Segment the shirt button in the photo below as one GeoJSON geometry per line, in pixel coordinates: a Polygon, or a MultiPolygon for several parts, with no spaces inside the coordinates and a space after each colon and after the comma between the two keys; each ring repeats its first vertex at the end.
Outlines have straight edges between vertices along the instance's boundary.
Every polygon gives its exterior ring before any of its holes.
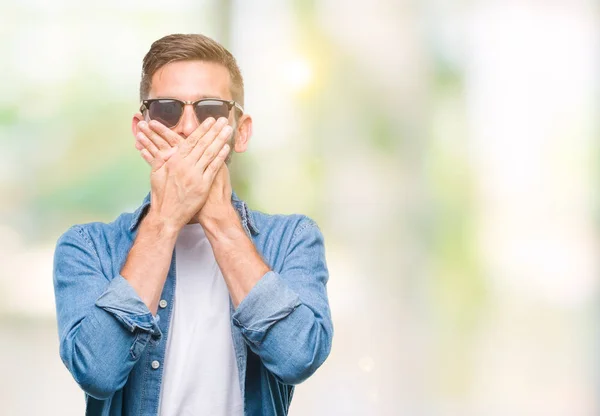
{"type": "Polygon", "coordinates": [[[153,369],[157,369],[161,366],[160,365],[159,361],[155,360],[153,362],[152,360],[151,366],[153,369]]]}
{"type": "Polygon", "coordinates": [[[166,308],[168,304],[168,302],[166,300],[162,299],[161,301],[160,299],[159,306],[162,308],[166,308]]]}

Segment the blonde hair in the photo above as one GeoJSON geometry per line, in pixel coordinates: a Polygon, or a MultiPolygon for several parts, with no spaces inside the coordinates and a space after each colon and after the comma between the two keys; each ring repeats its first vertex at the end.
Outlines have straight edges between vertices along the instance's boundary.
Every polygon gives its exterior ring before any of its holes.
{"type": "Polygon", "coordinates": [[[198,60],[217,63],[223,65],[229,72],[231,80],[231,85],[230,89],[233,99],[241,105],[244,106],[244,88],[242,75],[235,59],[231,53],[218,42],[206,36],[199,34],[172,34],[164,37],[154,42],[143,60],[140,88],[140,100],[147,99],[151,88],[152,76],[163,66],[171,62],[189,60],[198,60]]]}

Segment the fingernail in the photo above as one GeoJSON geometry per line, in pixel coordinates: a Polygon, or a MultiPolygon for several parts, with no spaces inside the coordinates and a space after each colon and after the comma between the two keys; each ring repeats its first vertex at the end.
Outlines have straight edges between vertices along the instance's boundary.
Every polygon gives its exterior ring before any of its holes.
{"type": "Polygon", "coordinates": [[[147,128],[148,125],[146,121],[141,121],[138,123],[138,127],[141,128],[147,128]]]}
{"type": "Polygon", "coordinates": [[[204,122],[204,125],[207,127],[211,126],[215,121],[216,120],[212,117],[207,118],[204,122]]]}
{"type": "Polygon", "coordinates": [[[227,118],[223,117],[220,117],[218,121],[219,126],[224,126],[228,122],[227,118]]]}

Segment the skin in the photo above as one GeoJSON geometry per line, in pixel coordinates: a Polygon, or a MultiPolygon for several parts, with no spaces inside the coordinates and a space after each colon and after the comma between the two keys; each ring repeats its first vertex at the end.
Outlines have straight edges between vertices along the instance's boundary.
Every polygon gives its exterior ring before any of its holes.
{"type": "MultiPolygon", "coordinates": [[[[132,129],[140,155],[151,165],[151,205],[139,228],[136,238],[121,272],[155,316],[170,265],[176,240],[181,229],[188,223],[200,223],[204,229],[229,291],[234,307],[238,306],[254,286],[270,268],[265,264],[247,235],[231,202],[231,182],[225,161],[231,148],[228,142],[233,135],[233,151],[245,152],[252,133],[252,118],[245,113],[236,123],[232,111],[227,119],[208,119],[199,125],[191,106],[186,105],[183,116],[178,125],[170,129],[155,121],[146,120],[142,114],[136,113],[132,119],[132,129]]],[[[176,98],[187,102],[206,97],[231,100],[230,77],[226,68],[219,64],[200,61],[180,61],[166,64],[153,75],[149,98],[176,98]]]]}

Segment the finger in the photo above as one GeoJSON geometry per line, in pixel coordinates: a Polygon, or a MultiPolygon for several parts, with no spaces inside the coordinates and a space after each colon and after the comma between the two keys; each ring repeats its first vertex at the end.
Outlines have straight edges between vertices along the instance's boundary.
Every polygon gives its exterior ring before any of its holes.
{"type": "Polygon", "coordinates": [[[191,147],[195,146],[200,139],[212,128],[213,128],[217,121],[212,117],[208,117],[202,124],[187,137],[186,142],[188,142],[191,147]]]}
{"type": "Polygon", "coordinates": [[[171,147],[171,145],[164,138],[149,127],[148,123],[142,121],[138,123],[138,127],[145,135],[157,148],[161,150],[165,150],[171,147]]]}
{"type": "Polygon", "coordinates": [[[167,127],[161,123],[155,120],[150,120],[149,125],[150,129],[155,133],[171,147],[178,145],[182,138],[179,134],[172,130],[167,127]]]}
{"type": "Polygon", "coordinates": [[[178,150],[178,146],[170,147],[166,150],[162,151],[160,150],[156,154],[152,155],[149,150],[145,148],[143,144],[138,140],[136,140],[136,148],[141,151],[145,149],[152,161],[148,163],[150,163],[152,167],[156,170],[161,168],[176,152],[178,150]]]}
{"type": "Polygon", "coordinates": [[[169,160],[178,150],[178,146],[176,146],[174,147],[169,149],[164,152],[163,153],[163,159],[165,162],[169,160]]]}
{"type": "Polygon", "coordinates": [[[157,157],[158,153],[159,155],[159,150],[153,142],[149,140],[147,136],[141,131],[136,134],[136,141],[140,143],[142,147],[149,151],[149,152],[152,156],[153,157],[157,157]]]}
{"type": "Polygon", "coordinates": [[[225,144],[214,159],[210,163],[204,171],[203,175],[205,179],[206,179],[212,184],[216,176],[227,157],[230,148],[228,144],[225,144]]]}
{"type": "Polygon", "coordinates": [[[153,157],[148,150],[144,148],[140,152],[141,155],[147,163],[151,166],[153,170],[157,170],[161,168],[177,151],[177,146],[164,152],[157,157],[153,157]]]}
{"type": "MultiPolygon", "coordinates": [[[[222,127],[227,122],[220,119],[216,121],[211,117],[210,117],[202,123],[202,125],[189,135],[185,141],[187,147],[182,149],[183,157],[188,156],[199,145],[201,154],[214,139],[222,127]]],[[[198,161],[199,155],[197,155],[193,160],[194,163],[198,161]]]]}
{"type": "MultiPolygon", "coordinates": [[[[204,151],[202,154],[197,155],[199,161],[195,164],[203,171],[219,153],[223,147],[228,141],[233,131],[232,127],[228,125],[225,125],[213,141],[204,151]]],[[[192,157],[197,156],[194,154],[200,151],[197,148],[192,151],[192,157]]]]}
{"type": "MultiPolygon", "coordinates": [[[[147,138],[143,139],[142,136],[139,137],[136,135],[135,145],[136,149],[141,151],[143,149],[147,147],[143,144],[145,143],[147,144],[151,143],[147,138]]],[[[142,135],[144,134],[140,132],[138,134],[142,135]]],[[[149,150],[150,152],[150,149],[146,149],[149,150]]],[[[155,153],[154,149],[153,152],[155,153]]]]}
{"type": "Polygon", "coordinates": [[[147,149],[142,149],[140,152],[140,153],[142,157],[148,164],[152,166],[154,159],[147,149]]]}
{"type": "MultiPolygon", "coordinates": [[[[218,136],[222,129],[226,126],[228,121],[226,118],[223,117],[218,119],[206,133],[201,137],[190,151],[189,155],[194,164],[197,163],[201,156],[214,141],[218,136]]],[[[220,150],[221,146],[216,151],[220,150]]],[[[213,157],[217,154],[215,153],[213,157]]]]}
{"type": "MultiPolygon", "coordinates": [[[[165,161],[169,160],[175,153],[179,146],[177,145],[164,150],[158,150],[158,154],[153,148],[154,155],[152,156],[155,158],[161,158],[165,161]]],[[[141,151],[143,149],[147,147],[143,144],[137,136],[135,144],[136,149],[141,151]]],[[[151,143],[146,137],[146,140],[142,139],[143,142],[147,144],[151,143]]]]}

